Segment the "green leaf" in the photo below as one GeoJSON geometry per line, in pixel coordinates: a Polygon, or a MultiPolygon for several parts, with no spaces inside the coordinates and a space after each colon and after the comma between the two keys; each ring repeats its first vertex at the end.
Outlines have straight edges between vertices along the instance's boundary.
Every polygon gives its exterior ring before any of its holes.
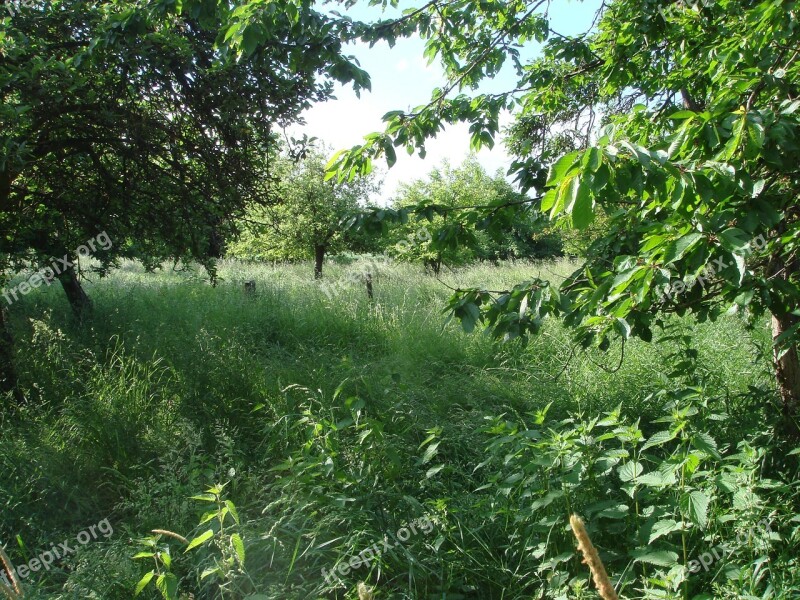
{"type": "Polygon", "coordinates": [[[148,585],[155,575],[155,571],[150,571],[144,575],[137,584],[135,590],[134,596],[138,596],[148,585]]]}
{"type": "Polygon", "coordinates": [[[205,493],[200,495],[191,496],[190,499],[207,502],[216,502],[216,495],[209,493],[205,493]]]}
{"type": "Polygon", "coordinates": [[[734,156],[741,145],[745,129],[747,113],[742,113],[741,117],[735,122],[733,129],[733,134],[726,144],[722,153],[720,153],[720,159],[729,160],[734,156]]]}
{"type": "Polygon", "coordinates": [[[614,328],[621,337],[626,340],[630,337],[631,331],[631,327],[629,323],[623,318],[617,318],[614,323],[614,328]]]}
{"type": "Polygon", "coordinates": [[[624,464],[619,468],[618,473],[621,481],[626,482],[631,481],[641,475],[644,470],[642,463],[631,461],[624,464]]]}
{"type": "Polygon", "coordinates": [[[579,150],[568,154],[562,157],[554,164],[550,168],[548,179],[546,183],[546,187],[551,187],[560,181],[576,164],[580,156],[581,152],[579,150]]]}
{"type": "Polygon", "coordinates": [[[200,525],[204,524],[216,518],[219,514],[217,510],[214,510],[204,513],[199,522],[200,525]]]}
{"type": "Polygon", "coordinates": [[[667,151],[668,157],[673,158],[681,149],[683,147],[686,140],[691,121],[687,120],[678,130],[674,135],[673,139],[667,151]]]}
{"type": "Polygon", "coordinates": [[[552,208],[555,203],[557,196],[557,190],[554,188],[547,191],[544,195],[541,202],[540,210],[543,212],[547,212],[552,208]]]}
{"type": "Polygon", "coordinates": [[[470,302],[464,305],[464,311],[460,314],[462,329],[467,333],[471,333],[474,329],[475,325],[480,318],[480,310],[476,304],[470,302]]]}
{"type": "Polygon", "coordinates": [[[548,506],[557,499],[561,498],[565,495],[564,491],[560,490],[556,490],[548,493],[542,498],[538,499],[532,503],[531,508],[534,511],[548,506]]]}
{"type": "Polygon", "coordinates": [[[734,253],[740,253],[744,251],[748,248],[750,242],[750,238],[747,233],[736,227],[727,229],[720,234],[719,237],[722,247],[734,253]]]}
{"type": "Polygon", "coordinates": [[[242,38],[242,46],[246,55],[250,56],[255,52],[262,37],[260,34],[259,29],[256,25],[249,25],[244,30],[242,38]]]}
{"type": "Polygon", "coordinates": [[[771,228],[778,224],[783,218],[780,212],[775,209],[772,205],[759,198],[753,200],[752,204],[755,208],[760,218],[762,223],[771,228]]]}
{"type": "Polygon", "coordinates": [[[156,581],[156,585],[165,600],[177,600],[178,581],[175,575],[171,573],[166,573],[159,576],[156,581]]]}
{"type": "Polygon", "coordinates": [[[191,540],[184,552],[187,552],[203,544],[207,541],[212,538],[214,534],[213,530],[209,529],[207,531],[191,540]]]}
{"type": "Polygon", "coordinates": [[[629,554],[634,558],[636,562],[641,562],[663,567],[671,567],[678,564],[678,554],[671,551],[651,551],[645,548],[643,549],[636,549],[629,554]]]}
{"type": "Polygon", "coordinates": [[[201,575],[201,580],[203,580],[208,577],[212,575],[219,574],[221,575],[222,571],[219,567],[211,567],[204,570],[201,575]]]}
{"type": "Polygon", "coordinates": [[[637,274],[643,271],[643,268],[637,266],[618,273],[615,277],[610,287],[610,295],[616,295],[622,293],[630,284],[637,274]]]}
{"type": "Polygon", "coordinates": [[[619,504],[612,507],[605,508],[598,513],[597,516],[612,519],[624,519],[628,517],[630,512],[629,506],[623,504],[619,504]]]}
{"type": "Polygon", "coordinates": [[[668,430],[664,430],[655,434],[642,446],[641,451],[644,451],[652,447],[664,444],[672,440],[676,437],[675,433],[668,430]]]}
{"type": "Polygon", "coordinates": [[[577,187],[578,183],[574,175],[561,180],[556,189],[555,201],[550,211],[550,218],[553,219],[559,215],[568,203],[571,205],[574,201],[577,191],[577,187]]]}
{"type": "Polygon", "coordinates": [[[676,261],[681,259],[690,248],[703,238],[703,235],[697,232],[692,232],[676,240],[669,245],[664,256],[664,264],[668,265],[676,261]]]}
{"type": "Polygon", "coordinates": [[[245,560],[245,549],[243,541],[241,537],[238,533],[233,533],[230,538],[232,546],[236,554],[236,556],[239,562],[240,566],[244,566],[245,560]]]}
{"type": "Polygon", "coordinates": [[[445,465],[438,465],[436,466],[431,468],[426,472],[425,479],[429,479],[435,475],[443,469],[445,465]]]}
{"type": "Polygon", "coordinates": [[[701,528],[705,528],[708,522],[707,513],[710,500],[707,495],[699,491],[693,491],[687,494],[683,494],[680,499],[680,506],[683,514],[689,518],[693,523],[701,528]]]}
{"type": "Polygon", "coordinates": [[[633,157],[635,157],[642,166],[646,167],[651,164],[651,156],[647,149],[625,140],[621,140],[619,145],[629,150],[633,157]]]}
{"type": "Polygon", "coordinates": [[[584,170],[584,173],[595,173],[602,163],[602,153],[597,147],[590,147],[585,153],[582,162],[582,166],[584,170]]]}
{"type": "Polygon", "coordinates": [[[718,451],[716,441],[709,434],[700,432],[692,436],[691,441],[693,446],[705,452],[709,455],[719,460],[722,458],[718,451]]]}
{"type": "Polygon", "coordinates": [[[753,185],[752,192],[751,196],[754,198],[758,197],[762,192],[766,184],[766,179],[761,179],[754,182],[753,185]]]}
{"type": "Polygon", "coordinates": [[[696,116],[696,112],[689,110],[683,110],[672,114],[667,118],[675,120],[681,120],[690,119],[696,116]]]}
{"type": "Polygon", "coordinates": [[[672,519],[667,519],[656,522],[652,529],[648,540],[648,544],[652,544],[656,539],[681,529],[681,524],[672,519]]]}
{"type": "Polygon", "coordinates": [[[225,500],[224,502],[234,520],[237,525],[240,524],[240,521],[237,510],[234,504],[231,500],[225,500]]]}
{"type": "Polygon", "coordinates": [[[662,487],[674,485],[676,481],[675,475],[671,472],[653,471],[640,476],[637,482],[641,485],[649,487],[662,487]]]}
{"type": "Polygon", "coordinates": [[[576,196],[572,205],[572,209],[571,214],[574,227],[579,230],[585,229],[594,220],[593,199],[589,187],[585,182],[581,181],[576,177],[573,181],[573,185],[577,186],[576,196]]]}
{"type": "Polygon", "coordinates": [[[421,460],[422,465],[426,464],[437,454],[439,446],[441,442],[437,441],[432,443],[427,447],[425,452],[421,460]]]}
{"type": "Polygon", "coordinates": [[[384,152],[385,153],[388,167],[391,168],[396,163],[397,159],[396,153],[391,141],[387,141],[383,146],[384,152]]]}

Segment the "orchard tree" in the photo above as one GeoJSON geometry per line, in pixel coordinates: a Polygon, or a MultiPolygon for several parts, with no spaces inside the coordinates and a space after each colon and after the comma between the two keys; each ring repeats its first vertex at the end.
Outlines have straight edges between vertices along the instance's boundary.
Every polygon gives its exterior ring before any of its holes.
{"type": "MultiPolygon", "coordinates": [[[[547,166],[566,153],[589,148],[595,118],[583,118],[575,100],[586,94],[585,88],[571,89],[570,96],[564,95],[554,107],[555,111],[546,116],[540,113],[522,112],[516,115],[516,119],[505,131],[504,143],[512,156],[516,157],[510,170],[526,190],[542,188],[546,180],[547,166]]],[[[555,219],[550,220],[541,234],[545,242],[556,238],[564,254],[576,257],[585,257],[592,243],[608,232],[608,218],[602,206],[598,206],[592,224],[579,230],[555,219]]],[[[539,208],[541,203],[540,197],[535,203],[539,208]]]]}
{"type": "Polygon", "coordinates": [[[435,208],[426,219],[424,211],[417,214],[417,218],[393,227],[389,234],[388,252],[401,260],[423,263],[437,275],[442,265],[459,266],[481,260],[497,261],[503,259],[540,257],[558,252],[559,244],[553,235],[545,235],[546,218],[539,212],[499,174],[490,177],[474,155],[469,155],[460,166],[454,167],[447,162],[433,169],[426,178],[402,184],[391,206],[397,211],[410,207],[430,205],[435,208]],[[458,219],[452,220],[454,227],[450,228],[449,209],[468,209],[472,206],[515,203],[525,208],[513,214],[511,222],[495,223],[493,230],[475,231],[472,227],[462,231],[464,224],[458,219]]]}
{"type": "MultiPolygon", "coordinates": [[[[330,97],[333,81],[352,82],[356,90],[370,85],[367,75],[342,53],[347,21],[315,11],[310,4],[282,1],[238,7],[216,2],[88,2],[84,0],[23,3],[0,15],[0,268],[0,285],[23,266],[41,267],[66,256],[70,265],[57,273],[75,313],[83,317],[89,305],[75,262],[75,250],[104,231],[113,245],[91,253],[104,273],[120,257],[137,258],[153,269],[166,258],[198,260],[211,269],[248,203],[270,201],[261,173],[268,172],[276,128],[294,120],[310,103],[330,97]]],[[[0,380],[4,389],[15,386],[7,331],[0,332],[0,380]]]]}
{"type": "MultiPolygon", "coordinates": [[[[550,29],[547,1],[432,1],[388,25],[362,28],[365,41],[416,33],[426,40],[426,56],[440,59],[448,80],[423,107],[386,114],[386,130],[366,136],[365,143],[337,156],[331,165],[343,178],[369,169],[372,160],[383,155],[391,165],[397,147],[424,152],[425,142],[449,123],[470,122],[473,147],[493,144],[501,111],[511,109],[536,138],[530,152],[522,152],[514,166],[518,181],[552,217],[582,231],[600,214],[608,215],[608,230],[590,247],[585,263],[559,286],[536,278],[499,293],[478,289],[459,290],[449,305],[468,330],[480,321],[503,338],[535,333],[547,315],[561,315],[583,344],[607,348],[612,337],[650,339],[665,314],[693,315],[699,320],[713,319],[728,311],[741,311],[756,322],[766,313],[772,318],[776,380],[785,415],[796,427],[800,396],[800,366],[797,349],[800,328],[798,254],[800,239],[800,18],[797,2],[726,0],[655,2],[651,0],[613,0],[603,3],[592,30],[573,38],[550,29]],[[518,84],[506,93],[474,93],[481,80],[495,76],[506,62],[518,72],[518,84]],[[545,44],[540,57],[523,64],[521,47],[536,40],[545,44]],[[560,148],[555,137],[567,128],[582,132],[560,148]]],[[[463,240],[470,244],[469,226],[488,227],[521,207],[509,204],[447,213],[464,224],[463,240]]],[[[361,222],[372,225],[379,217],[368,213],[361,222]]],[[[405,219],[407,214],[392,213],[382,218],[405,219]]],[[[409,211],[431,211],[429,204],[409,211]]]]}
{"type": "Polygon", "coordinates": [[[326,165],[329,154],[319,148],[301,152],[303,157],[283,155],[272,170],[273,178],[270,184],[270,193],[276,199],[273,205],[254,204],[245,216],[246,230],[231,247],[230,255],[245,258],[267,260],[301,260],[314,258],[314,278],[322,279],[325,256],[346,249],[348,244],[347,230],[341,223],[366,207],[371,195],[379,191],[380,183],[373,173],[347,181],[338,182],[331,179],[326,180],[326,165]]]}

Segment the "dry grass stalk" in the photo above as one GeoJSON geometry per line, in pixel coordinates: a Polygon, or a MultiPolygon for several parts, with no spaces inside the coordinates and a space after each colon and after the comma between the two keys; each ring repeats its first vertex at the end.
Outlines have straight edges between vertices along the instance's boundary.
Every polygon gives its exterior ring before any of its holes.
{"type": "Polygon", "coordinates": [[[23,597],[18,595],[4,584],[0,582],[0,592],[3,592],[4,597],[10,600],[18,600],[23,597]]]}
{"type": "Polygon", "coordinates": [[[189,541],[184,537],[174,532],[167,530],[159,529],[155,529],[150,531],[153,533],[158,534],[174,538],[174,539],[178,540],[187,545],[189,544],[189,541]]]}
{"type": "Polygon", "coordinates": [[[605,600],[618,600],[618,596],[615,591],[607,574],[604,566],[586,531],[583,521],[577,514],[570,517],[570,524],[574,534],[578,541],[578,549],[582,554],[584,558],[583,562],[587,564],[592,574],[595,585],[601,597],[605,600]]]}
{"type": "Polygon", "coordinates": [[[4,569],[8,574],[13,590],[3,583],[0,583],[0,589],[9,600],[18,600],[24,597],[19,581],[17,580],[13,566],[1,544],[0,547],[0,561],[4,569]]]}

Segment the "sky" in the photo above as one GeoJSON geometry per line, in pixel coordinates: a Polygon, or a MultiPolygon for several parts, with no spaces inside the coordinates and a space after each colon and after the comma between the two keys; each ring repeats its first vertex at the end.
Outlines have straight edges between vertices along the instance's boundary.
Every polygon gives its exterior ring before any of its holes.
{"type": "MultiPolygon", "coordinates": [[[[361,143],[364,135],[385,129],[381,117],[391,110],[406,110],[429,102],[432,90],[445,82],[442,70],[437,63],[429,65],[423,55],[424,41],[416,37],[399,41],[392,49],[382,42],[371,48],[361,43],[348,47],[348,53],[356,57],[360,64],[371,76],[372,92],[362,91],[359,99],[350,88],[337,86],[334,99],[313,106],[303,114],[306,125],[293,127],[287,132],[295,137],[306,135],[316,137],[335,149],[349,148],[361,143]]],[[[460,164],[470,153],[468,125],[460,124],[448,128],[426,144],[427,155],[425,159],[408,155],[402,148],[398,149],[396,164],[388,171],[383,161],[376,161],[383,175],[382,192],[372,200],[386,205],[396,194],[400,183],[422,178],[436,166],[446,160],[455,165],[460,164]]],[[[601,0],[553,0],[549,10],[552,29],[564,35],[580,34],[590,28],[601,0]]],[[[498,136],[493,149],[483,148],[477,155],[479,161],[491,175],[500,169],[505,173],[512,162],[498,136]]],[[[514,88],[515,74],[509,65],[498,77],[481,88],[481,92],[503,91],[514,88]]],[[[364,21],[381,18],[380,11],[366,14],[362,8],[357,15],[349,11],[350,16],[364,21]]],[[[527,54],[534,56],[539,52],[539,46],[532,43],[527,54]]],[[[512,117],[507,114],[501,119],[501,127],[510,123],[512,117]]]]}

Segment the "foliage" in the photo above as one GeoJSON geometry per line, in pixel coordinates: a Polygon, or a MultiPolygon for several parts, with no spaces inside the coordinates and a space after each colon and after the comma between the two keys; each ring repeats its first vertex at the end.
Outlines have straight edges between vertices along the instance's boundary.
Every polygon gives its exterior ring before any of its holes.
{"type": "MultiPolygon", "coordinates": [[[[595,598],[567,527],[569,514],[581,513],[618,589],[631,599],[793,598],[800,594],[799,449],[775,433],[772,367],[789,417],[800,397],[797,243],[798,77],[797,3],[780,0],[722,0],[695,4],[616,0],[603,4],[594,30],[572,39],[551,31],[544,2],[434,1],[409,10],[401,18],[370,25],[294,3],[207,4],[192,1],[162,4],[21,3],[1,32],[0,268],[69,252],[104,228],[116,244],[98,259],[103,272],[127,255],[143,258],[95,285],[96,314],[74,325],[46,287],[21,298],[9,317],[23,403],[0,408],[0,533],[17,565],[101,515],[113,515],[119,536],[97,541],[23,583],[25,597],[175,598],[332,599],[377,593],[385,597],[509,600],[595,598]],[[343,181],[369,172],[377,155],[394,163],[396,146],[424,153],[425,141],[447,123],[470,121],[473,149],[492,144],[504,107],[518,111],[515,172],[526,197],[468,165],[425,182],[413,202],[350,217],[351,225],[369,232],[424,219],[434,228],[425,251],[501,255],[504,234],[540,211],[580,231],[606,217],[581,266],[525,263],[447,273],[442,280],[455,291],[447,307],[467,332],[484,323],[495,338],[524,338],[527,344],[497,346],[491,336],[462,336],[453,323],[439,324],[445,287],[401,264],[376,273],[374,299],[344,284],[328,297],[293,265],[282,269],[222,262],[219,287],[205,286],[190,269],[143,277],[166,256],[210,261],[252,201],[271,209],[268,185],[274,157],[273,128],[293,119],[312,100],[329,97],[331,80],[367,88],[369,78],[340,52],[347,40],[389,41],[416,34],[425,39],[427,57],[442,59],[448,80],[424,107],[386,114],[387,130],[333,159],[343,181]],[[510,59],[520,78],[512,92],[466,95],[510,59]],[[531,40],[544,43],[543,57],[522,65],[522,47],[531,40]],[[134,562],[128,536],[154,531],[134,562]],[[424,515],[434,526],[411,537],[400,533],[424,515]],[[241,293],[244,279],[257,281],[256,294],[241,293]],[[375,546],[370,561],[353,560],[375,546]]],[[[295,223],[306,211],[332,210],[307,221],[318,269],[342,212],[313,190],[338,188],[321,176],[321,157],[285,165],[299,170],[274,211],[299,207],[274,223],[295,223]]],[[[357,263],[332,266],[333,278],[346,279],[357,263]]]]}
{"type": "Polygon", "coordinates": [[[500,174],[490,177],[473,155],[457,168],[446,163],[432,170],[427,179],[402,184],[392,205],[393,209],[400,211],[408,207],[425,206],[436,207],[425,219],[421,217],[393,228],[388,238],[388,253],[402,260],[438,265],[459,266],[478,260],[504,260],[518,258],[542,258],[558,255],[558,240],[544,234],[545,220],[541,214],[531,209],[520,213],[501,230],[496,229],[476,232],[467,245],[448,244],[447,239],[455,241],[460,236],[449,227],[448,209],[488,205],[518,204],[526,202],[500,174]],[[437,243],[431,243],[435,234],[437,243]]]}
{"type": "Polygon", "coordinates": [[[164,530],[153,530],[156,535],[143,539],[140,543],[146,548],[132,558],[142,560],[148,559],[154,561],[154,568],[144,574],[137,584],[133,596],[141,594],[153,581],[164,600],[178,600],[180,581],[178,577],[173,571],[173,558],[168,544],[159,544],[164,537],[177,540],[185,546],[184,553],[201,548],[214,548],[220,556],[211,555],[200,565],[193,567],[199,570],[204,564],[211,564],[201,570],[199,581],[219,579],[221,582],[216,593],[220,598],[241,596],[242,590],[241,586],[237,586],[237,576],[245,575],[244,570],[246,555],[244,540],[236,530],[241,524],[237,509],[232,501],[223,497],[224,484],[211,486],[202,494],[190,497],[194,500],[212,504],[213,508],[203,514],[197,527],[205,530],[190,541],[176,533],[164,530]]]}
{"type": "MultiPolygon", "coordinates": [[[[592,130],[596,119],[591,106],[591,98],[597,94],[593,81],[585,82],[577,78],[570,78],[568,70],[563,67],[560,75],[565,78],[552,98],[548,100],[546,109],[539,104],[540,99],[517,113],[514,121],[505,132],[504,142],[512,156],[516,157],[508,172],[516,175],[516,182],[524,189],[543,189],[547,180],[548,166],[567,153],[585,149],[590,145],[592,130]]],[[[567,223],[552,221],[547,232],[560,238],[565,253],[572,256],[586,257],[593,242],[609,232],[609,218],[599,206],[594,221],[589,225],[579,230],[569,227],[567,223]]],[[[607,104],[604,108],[604,113],[620,109],[607,104]]],[[[538,198],[535,204],[540,211],[542,198],[538,198]]]]}
{"type": "MultiPolygon", "coordinates": [[[[488,337],[461,335],[454,323],[442,330],[440,310],[449,290],[411,265],[388,265],[375,276],[375,299],[371,304],[360,286],[346,286],[330,301],[307,275],[309,264],[273,266],[220,262],[220,284],[214,289],[190,272],[165,270],[151,275],[132,263],[90,287],[96,311],[83,328],[60,325],[67,310],[54,289],[41,288],[21,300],[13,322],[16,337],[28,350],[17,357],[28,404],[0,412],[0,536],[16,565],[29,561],[15,536],[36,553],[109,514],[116,535],[82,548],[77,555],[24,581],[26,597],[130,599],[153,559],[131,560],[138,551],[169,552],[180,595],[204,598],[263,596],[270,599],[349,598],[363,581],[380,597],[421,598],[461,595],[469,599],[556,597],[568,586],[570,597],[595,597],[567,528],[567,502],[582,513],[614,581],[623,580],[625,598],[658,597],[672,568],[632,559],[656,513],[687,526],[654,539],[653,547],[695,560],[726,542],[738,550],[691,575],[679,591],[723,597],[790,598],[797,594],[797,466],[790,446],[772,437],[763,398],[769,393],[769,331],[764,327],[748,332],[738,315],[699,325],[672,316],[670,333],[652,344],[629,340],[621,367],[597,352],[573,355],[568,328],[552,320],[528,345],[494,345],[488,337]],[[155,529],[180,533],[190,540],[213,528],[215,534],[202,546],[185,553],[186,544],[163,533],[153,549],[130,542],[155,529]],[[227,577],[199,577],[232,556],[234,532],[244,541],[245,566],[235,561],[227,577]],[[384,535],[394,547],[343,576],[338,569],[374,543],[382,550],[384,535]],[[705,529],[692,522],[691,505],[681,506],[682,493],[708,495],[705,529]],[[434,526],[400,542],[399,529],[428,514],[434,526]],[[648,485],[661,466],[677,469],[676,486],[648,485]],[[226,514],[221,536],[217,516],[199,526],[206,513],[219,515],[228,500],[234,503],[240,524],[226,514]],[[189,498],[220,481],[231,481],[212,503],[189,498]],[[620,478],[622,465],[640,462],[637,486],[620,478]],[[595,507],[604,500],[629,507],[622,519],[595,507]],[[667,429],[678,433],[663,444],[644,448],[654,434],[667,429]],[[747,534],[762,517],[769,519],[773,535],[747,534]],[[254,278],[257,295],[244,295],[240,283],[254,278]],[[700,447],[709,434],[721,458],[700,447]],[[532,505],[558,490],[565,492],[548,504],[532,505]]],[[[575,264],[512,263],[494,267],[479,265],[441,276],[453,288],[485,281],[498,289],[516,280],[553,271],[566,277],[575,264]]],[[[346,279],[359,262],[328,267],[331,280],[346,279]]],[[[139,598],[163,598],[153,578],[139,598]]]]}
{"type": "MultiPolygon", "coordinates": [[[[543,165],[530,160],[517,161],[518,179],[525,187],[536,187],[542,210],[580,230],[586,228],[600,211],[609,217],[608,232],[592,245],[585,264],[558,289],[540,280],[529,280],[508,293],[490,294],[477,289],[460,291],[458,300],[469,304],[487,326],[522,333],[537,331],[542,317],[561,314],[583,344],[607,347],[612,337],[651,339],[662,312],[693,313],[699,320],[714,319],[727,310],[745,310],[756,319],[766,311],[775,317],[776,374],[786,413],[792,420],[800,404],[800,366],[796,346],[800,328],[797,242],[800,224],[796,203],[800,120],[797,2],[769,0],[754,3],[737,0],[664,4],[647,0],[618,0],[603,4],[592,32],[568,38],[550,30],[544,1],[477,4],[461,0],[440,7],[435,1],[397,20],[395,34],[423,36],[429,59],[440,58],[449,82],[434,91],[429,105],[386,114],[386,132],[368,135],[364,144],[338,155],[332,164],[342,177],[368,169],[374,157],[385,155],[391,164],[395,145],[418,150],[448,122],[471,122],[472,146],[492,145],[502,108],[514,108],[526,119],[540,115],[540,138],[550,125],[570,116],[586,135],[561,145],[578,147],[551,162],[548,176],[543,182],[543,165]],[[454,95],[496,74],[507,60],[517,68],[517,87],[501,94],[454,95]],[[544,43],[543,56],[523,66],[519,45],[534,40],[544,43]],[[591,136],[598,111],[607,122],[595,138],[591,136]],[[689,288],[673,294],[673,286],[689,288]]],[[[473,245],[472,224],[508,219],[507,211],[484,210],[478,215],[465,213],[450,225],[461,244],[473,245]]],[[[545,143],[545,158],[556,153],[545,143]]]]}
{"type": "Polygon", "coordinates": [[[327,159],[322,148],[307,151],[302,158],[295,159],[285,153],[273,167],[270,188],[276,200],[271,206],[251,205],[245,220],[246,231],[236,242],[231,244],[228,254],[233,257],[255,260],[301,260],[313,258],[317,247],[324,247],[326,254],[334,254],[352,246],[341,225],[342,221],[365,207],[371,195],[379,191],[380,183],[374,175],[340,183],[324,179],[327,159]]]}
{"type": "Polygon", "coordinates": [[[369,77],[342,54],[343,20],[291,2],[241,7],[190,0],[174,3],[60,1],[21,4],[12,16],[3,12],[0,44],[3,66],[0,75],[0,271],[20,267],[24,259],[44,263],[68,254],[104,230],[114,243],[110,249],[94,253],[104,272],[118,257],[136,257],[152,268],[167,258],[193,258],[210,267],[237,226],[232,217],[241,216],[247,202],[269,202],[262,179],[274,151],[274,129],[293,120],[314,101],[330,97],[333,82],[352,82],[357,90],[369,86],[369,77]]]}

